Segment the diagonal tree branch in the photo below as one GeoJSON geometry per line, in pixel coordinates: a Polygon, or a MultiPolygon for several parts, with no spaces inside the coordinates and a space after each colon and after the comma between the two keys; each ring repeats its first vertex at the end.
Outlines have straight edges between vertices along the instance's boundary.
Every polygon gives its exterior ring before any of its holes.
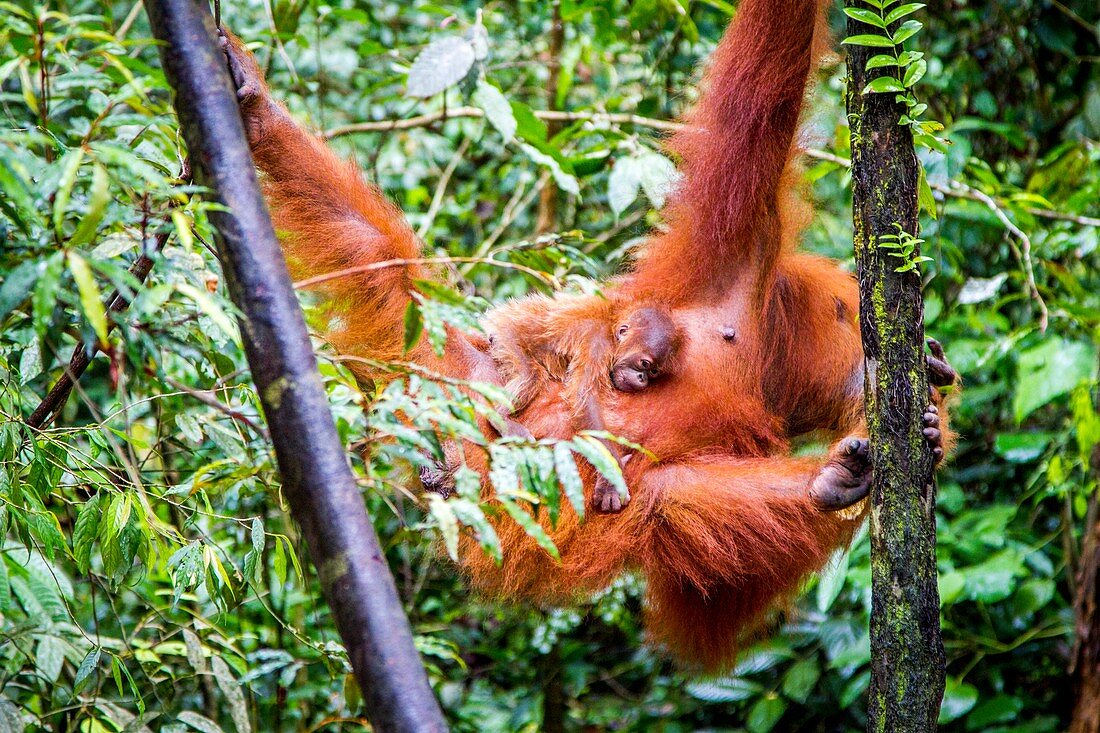
{"type": "Polygon", "coordinates": [[[145,4],[168,81],[175,91],[175,104],[200,182],[207,186],[220,207],[210,214],[230,294],[242,313],[241,328],[246,354],[271,434],[286,496],[306,539],[326,597],[364,697],[368,717],[377,731],[441,732],[447,729],[420,659],[392,577],[337,434],[300,309],[258,183],[222,52],[215,43],[215,29],[204,0],[146,0],[145,4]]]}
{"type": "MultiPolygon", "coordinates": [[[[28,426],[37,429],[43,428],[61,411],[71,394],[74,384],[83,375],[101,344],[89,345],[82,341],[75,347],[65,371],[32,413],[25,421],[28,426]]],[[[140,284],[144,283],[152,269],[154,263],[153,256],[162,250],[170,236],[170,231],[164,230],[155,236],[152,246],[146,251],[142,252],[129,268],[129,272],[140,284]]],[[[128,306],[132,300],[116,288],[104,301],[104,308],[109,313],[122,313],[128,306]]],[[[191,182],[192,174],[189,161],[184,161],[178,178],[184,182],[191,182]]],[[[112,320],[109,324],[110,329],[114,329],[115,324],[112,320]]]]}

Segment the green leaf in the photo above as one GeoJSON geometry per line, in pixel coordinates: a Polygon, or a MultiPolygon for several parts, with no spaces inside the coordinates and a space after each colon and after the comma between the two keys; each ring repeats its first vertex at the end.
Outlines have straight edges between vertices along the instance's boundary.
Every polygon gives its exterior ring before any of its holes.
{"type": "Polygon", "coordinates": [[[931,135],[923,133],[914,133],[914,142],[930,149],[943,154],[947,154],[947,144],[942,140],[931,135]]]}
{"type": "Polygon", "coordinates": [[[190,711],[183,711],[177,717],[178,721],[186,724],[201,733],[224,733],[223,729],[217,725],[218,724],[203,715],[190,711]]]}
{"type": "Polygon", "coordinates": [[[972,685],[961,681],[955,677],[947,677],[944,696],[939,715],[939,724],[943,725],[959,718],[971,710],[978,701],[978,690],[972,685]]]}
{"type": "Polygon", "coordinates": [[[578,180],[563,168],[560,161],[551,155],[528,143],[522,143],[521,148],[534,162],[547,168],[551,173],[557,186],[565,192],[579,196],[580,192],[578,180]]]}
{"type": "MultiPolygon", "coordinates": [[[[458,520],[473,529],[482,550],[488,553],[499,566],[503,559],[499,539],[493,527],[488,521],[483,511],[475,502],[465,498],[451,498],[448,502],[458,520]]],[[[468,467],[462,467],[460,471],[464,470],[475,477],[480,486],[480,477],[468,467]]],[[[460,485],[461,481],[456,472],[456,485],[460,485]]]]}
{"type": "Polygon", "coordinates": [[[189,628],[182,628],[181,630],[184,641],[186,656],[189,664],[194,672],[201,674],[207,670],[206,660],[201,641],[197,634],[189,628]]]}
{"type": "Polygon", "coordinates": [[[555,471],[560,482],[567,499],[570,503],[579,517],[584,517],[585,503],[583,488],[583,483],[568,443],[558,442],[554,447],[554,453],[555,471]]]}
{"type": "Polygon", "coordinates": [[[706,680],[689,683],[686,689],[689,694],[696,698],[707,702],[722,703],[737,702],[754,698],[762,694],[765,690],[762,684],[734,676],[728,676],[712,680],[706,680]]]}
{"type": "Polygon", "coordinates": [[[645,150],[637,156],[638,174],[641,187],[655,209],[661,209],[678,180],[679,175],[672,161],[659,153],[649,150],[645,150]]]}
{"type": "Polygon", "coordinates": [[[69,269],[77,285],[83,312],[93,329],[101,344],[106,344],[108,328],[106,313],[102,301],[102,295],[89,266],[85,260],[75,252],[71,251],[68,254],[69,269]]]}
{"type": "Polygon", "coordinates": [[[904,74],[902,83],[907,88],[912,87],[922,79],[927,70],[927,62],[923,60],[919,60],[907,67],[904,74]]]}
{"type": "Polygon", "coordinates": [[[6,554],[0,553],[0,613],[6,612],[10,608],[12,596],[11,582],[6,559],[6,554]]]}
{"type": "Polygon", "coordinates": [[[847,16],[861,22],[881,29],[885,29],[887,25],[879,14],[871,10],[859,8],[844,7],[844,12],[847,16]]]}
{"type": "Polygon", "coordinates": [[[251,582],[257,579],[257,569],[262,558],[266,540],[263,523],[259,517],[255,517],[251,524],[251,548],[246,554],[244,561],[243,574],[246,582],[251,582]]]}
{"type": "Polygon", "coordinates": [[[549,137],[546,123],[537,117],[529,106],[518,100],[512,100],[510,104],[517,126],[516,134],[523,140],[533,144],[544,144],[549,137]]]}
{"type": "Polygon", "coordinates": [[[433,96],[454,85],[466,77],[476,60],[474,47],[466,39],[455,36],[447,36],[433,41],[419,53],[409,70],[406,94],[411,97],[427,98],[433,96]]]}
{"type": "Polygon", "coordinates": [[[788,704],[786,700],[774,695],[759,699],[750,709],[746,721],[746,727],[752,733],[767,733],[773,729],[785,712],[788,704]]]}
{"type": "MultiPolygon", "coordinates": [[[[966,724],[969,731],[985,731],[992,730],[997,723],[1014,723],[1025,705],[1025,701],[1017,695],[999,694],[982,702],[974,708],[966,718],[966,724]]],[[[996,730],[1005,731],[1004,727],[996,730]]]]}
{"type": "Polygon", "coordinates": [[[865,86],[862,91],[863,94],[872,93],[899,92],[905,91],[905,87],[896,78],[885,76],[874,79],[865,86]]]}
{"type": "Polygon", "coordinates": [[[924,166],[922,164],[919,169],[918,185],[917,189],[918,195],[918,204],[920,209],[926,213],[934,220],[938,218],[938,214],[937,203],[928,181],[924,166]]]}
{"type": "Polygon", "coordinates": [[[77,695],[83,690],[97,668],[101,657],[101,649],[97,647],[91,650],[80,663],[77,669],[73,685],[73,694],[77,695]]]}
{"type": "Polygon", "coordinates": [[[868,34],[861,34],[846,38],[842,43],[845,45],[852,45],[868,47],[891,48],[895,46],[891,39],[883,36],[868,34]]]}
{"type": "Polygon", "coordinates": [[[891,55],[887,54],[878,54],[869,59],[865,67],[866,71],[870,71],[874,69],[899,65],[898,59],[891,55]]]}
{"type": "Polygon", "coordinates": [[[899,27],[894,33],[892,38],[895,45],[900,45],[922,29],[923,24],[915,20],[908,20],[899,27]]]}
{"type": "Polygon", "coordinates": [[[1002,433],[997,435],[994,441],[994,452],[1011,463],[1027,463],[1038,459],[1048,447],[1055,436],[1048,432],[1022,432],[1018,433],[1002,433]]]}
{"type": "Polygon", "coordinates": [[[410,299],[406,307],[404,315],[404,348],[406,352],[415,347],[420,340],[422,334],[424,329],[424,322],[421,310],[415,299],[410,299]]]}
{"type": "Polygon", "coordinates": [[[24,168],[16,160],[5,146],[0,146],[0,196],[0,211],[6,212],[24,234],[30,234],[32,227],[42,219],[35,203],[35,199],[31,192],[34,188],[24,168]]]}
{"type": "Polygon", "coordinates": [[[966,585],[965,576],[959,572],[949,572],[940,574],[938,581],[938,586],[941,603],[945,607],[954,603],[957,599],[961,597],[966,585]]]}
{"type": "Polygon", "coordinates": [[[51,323],[54,309],[57,304],[57,292],[59,287],[61,274],[65,263],[63,251],[58,251],[48,258],[45,267],[32,295],[32,308],[34,328],[40,339],[44,337],[51,323]]]}
{"type": "Polygon", "coordinates": [[[34,663],[39,675],[45,680],[52,683],[59,679],[64,662],[64,643],[59,637],[51,635],[42,635],[37,645],[34,663]]]}
{"type": "Polygon", "coordinates": [[[924,53],[917,51],[904,51],[898,55],[898,65],[905,67],[916,61],[924,58],[924,53]]]}
{"type": "Polygon", "coordinates": [[[837,551],[833,557],[820,574],[816,591],[816,599],[818,610],[824,613],[829,609],[842,590],[846,578],[850,560],[850,553],[843,549],[837,551]]]}
{"type": "Polygon", "coordinates": [[[287,581],[287,560],[284,545],[281,538],[277,538],[275,545],[273,559],[273,569],[278,580],[281,585],[285,585],[287,581]]]}
{"type": "Polygon", "coordinates": [[[459,524],[457,518],[448,502],[441,495],[434,493],[428,493],[429,513],[435,519],[449,556],[453,561],[458,562],[459,524]]]}
{"type": "Polygon", "coordinates": [[[926,7],[926,3],[906,3],[891,10],[885,17],[886,24],[889,25],[906,16],[926,7]]]}
{"type": "Polygon", "coordinates": [[[229,338],[235,342],[238,341],[238,333],[231,320],[220,306],[205,292],[188,283],[181,282],[176,284],[177,291],[191,298],[203,313],[208,316],[215,325],[229,338]]]}
{"type": "Polygon", "coordinates": [[[606,446],[600,440],[590,435],[582,434],[569,441],[573,450],[581,455],[605,478],[614,486],[622,499],[629,499],[630,495],[622,475],[620,466],[606,446]]]}
{"type": "Polygon", "coordinates": [[[789,669],[784,678],[782,688],[784,694],[791,699],[804,704],[816,685],[821,675],[820,665],[815,657],[809,657],[798,662],[789,669]]]}
{"type": "Polygon", "coordinates": [[[516,135],[518,124],[511,105],[502,92],[495,86],[486,81],[481,80],[472,96],[472,101],[485,112],[486,117],[490,123],[503,137],[506,141],[510,141],[516,135]]]}
{"type": "Polygon", "coordinates": [[[71,194],[77,178],[77,174],[85,154],[83,147],[77,147],[68,151],[58,163],[61,169],[57,190],[54,198],[53,215],[53,223],[55,234],[58,240],[63,238],[62,226],[64,221],[64,216],[71,198],[71,194]]]}
{"type": "Polygon", "coordinates": [[[542,526],[537,523],[532,516],[514,501],[506,497],[497,497],[505,510],[524,530],[541,547],[556,560],[560,559],[559,551],[542,526]]]}
{"type": "Polygon", "coordinates": [[[1025,618],[1030,616],[1041,609],[1052,600],[1055,590],[1054,582],[1046,578],[1034,578],[1021,584],[1013,597],[1013,611],[1017,617],[1025,618]]]}
{"type": "Polygon", "coordinates": [[[618,218],[633,202],[637,197],[641,182],[641,175],[637,160],[632,156],[617,158],[608,178],[608,201],[612,211],[618,218]]]}
{"type": "Polygon", "coordinates": [[[211,670],[219,688],[225,697],[229,707],[231,718],[238,733],[251,733],[251,727],[245,698],[240,685],[233,675],[227,663],[218,655],[212,655],[211,660],[211,670]]]}
{"type": "Polygon", "coordinates": [[[870,678],[870,671],[868,670],[860,673],[853,678],[844,689],[838,700],[839,708],[844,709],[850,707],[857,699],[861,697],[869,686],[870,678]]]}
{"type": "Polygon", "coordinates": [[[98,534],[101,514],[100,508],[102,493],[98,493],[83,504],[79,512],[74,526],[72,538],[74,559],[78,570],[82,573],[87,573],[90,565],[91,548],[98,534]]]}
{"type": "Polygon", "coordinates": [[[31,292],[46,263],[41,260],[29,259],[16,266],[7,273],[0,288],[0,321],[4,320],[9,313],[23,302],[31,292]]]}
{"type": "Polygon", "coordinates": [[[97,162],[93,165],[93,175],[87,209],[69,241],[70,246],[79,246],[91,241],[96,233],[110,200],[109,181],[107,170],[97,162]]]}
{"type": "Polygon", "coordinates": [[[1093,380],[1096,370],[1097,354],[1095,345],[1088,342],[1067,340],[1060,338],[1050,338],[1021,354],[1018,361],[1018,376],[1013,405],[1016,422],[1021,422],[1030,414],[1054,399],[1070,392],[1080,383],[1093,380]]]}
{"type": "Polygon", "coordinates": [[[1005,549],[984,562],[963,569],[966,583],[965,595],[968,599],[985,603],[996,603],[1009,597],[1014,592],[1016,584],[1016,576],[1024,571],[1022,559],[1014,549],[1005,549]]]}

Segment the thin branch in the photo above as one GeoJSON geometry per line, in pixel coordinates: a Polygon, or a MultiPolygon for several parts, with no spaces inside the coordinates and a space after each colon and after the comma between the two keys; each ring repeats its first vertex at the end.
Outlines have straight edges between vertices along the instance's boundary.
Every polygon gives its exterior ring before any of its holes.
{"type": "Polygon", "coordinates": [[[167,375],[163,375],[161,379],[171,387],[195,399],[200,402],[221,412],[232,419],[245,425],[258,435],[266,440],[270,440],[270,435],[266,428],[258,424],[246,415],[216,398],[214,390],[201,390],[192,388],[167,375]]]}
{"type": "Polygon", "coordinates": [[[536,195],[539,195],[543,186],[548,185],[551,176],[548,172],[544,172],[530,191],[524,191],[526,182],[516,189],[515,193],[505,205],[502,215],[498,224],[490,234],[475,251],[476,256],[485,256],[515,220],[521,212],[525,211],[532,203],[536,195]]]}
{"type": "Polygon", "coordinates": [[[1094,25],[1084,19],[1074,11],[1058,0],[1051,0],[1051,4],[1073,22],[1096,39],[1100,39],[1100,33],[1094,25]]]}
{"type": "Polygon", "coordinates": [[[419,239],[425,239],[442,205],[450,179],[469,147],[471,138],[466,137],[458,147],[442,174],[438,183],[427,213],[416,234],[419,239]]]}
{"type": "MultiPolygon", "coordinates": [[[[398,131],[430,126],[447,119],[484,117],[484,111],[476,107],[463,106],[403,119],[385,120],[356,123],[335,127],[325,131],[322,135],[326,140],[347,135],[360,133],[398,131]]],[[[644,117],[627,113],[574,112],[550,110],[535,110],[534,115],[541,120],[562,122],[588,121],[593,123],[628,124],[669,132],[677,131],[682,125],[676,122],[644,117]]]]}
{"type": "Polygon", "coordinates": [[[522,272],[538,279],[551,287],[559,287],[558,280],[551,275],[520,264],[483,257],[431,257],[429,258],[406,258],[386,260],[325,273],[302,280],[294,282],[295,289],[306,289],[332,280],[387,268],[424,264],[465,263],[490,265],[522,272]]]}
{"type": "MultiPolygon", "coordinates": [[[[385,120],[350,124],[332,128],[321,134],[326,139],[361,133],[399,131],[429,126],[448,119],[463,118],[479,118],[485,116],[482,109],[474,107],[458,107],[404,119],[385,120]]],[[[582,121],[643,127],[670,133],[682,129],[683,123],[653,118],[627,113],[575,112],[547,110],[534,110],[534,116],[545,121],[582,121]]],[[[1023,210],[1039,218],[1072,222],[1084,226],[1100,227],[1100,218],[1062,212],[1041,208],[1028,207],[1023,210]]],[[[954,182],[948,185],[931,183],[931,189],[948,196],[982,200],[970,193],[973,189],[967,185],[954,182]]],[[[807,148],[802,151],[807,157],[832,163],[849,169],[852,163],[849,159],[821,149],[807,148]]]]}
{"type": "Polygon", "coordinates": [[[142,10],[143,6],[142,1],[138,0],[132,7],[117,30],[115,36],[115,40],[119,42],[123,41],[142,10]]]}
{"type": "MultiPolygon", "coordinates": [[[[97,350],[104,347],[104,344],[88,345],[82,340],[75,347],[65,371],[25,422],[29,426],[36,429],[42,429],[63,408],[71,393],[74,384],[86,370],[97,350]]],[[[172,230],[163,230],[155,236],[151,250],[148,254],[144,252],[130,265],[129,272],[140,284],[145,282],[154,264],[152,255],[164,248],[172,230]]],[[[104,300],[104,309],[109,313],[121,313],[130,305],[130,298],[117,289],[104,300]]],[[[191,183],[192,175],[189,161],[183,161],[178,179],[185,183],[191,183]]],[[[113,329],[116,325],[113,320],[108,323],[108,330],[113,329]]],[[[169,203],[169,208],[175,208],[177,204],[174,200],[169,203]]]]}
{"type": "MultiPolygon", "coordinates": [[[[965,196],[985,204],[994,214],[1010,234],[1018,239],[1021,245],[1017,253],[1025,272],[1027,286],[1030,296],[1035,302],[1040,312],[1039,323],[1040,331],[1045,332],[1049,322],[1049,312],[1044,300],[1038,290],[1035,279],[1032,257],[1032,244],[1028,235],[1015,225],[992,197],[973,187],[966,187],[965,196]]],[[[964,184],[954,184],[961,188],[964,184]]]]}

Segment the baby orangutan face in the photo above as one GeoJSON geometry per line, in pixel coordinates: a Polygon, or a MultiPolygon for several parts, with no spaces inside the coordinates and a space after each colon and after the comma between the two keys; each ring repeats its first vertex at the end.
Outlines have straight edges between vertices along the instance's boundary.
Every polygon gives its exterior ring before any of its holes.
{"type": "Polygon", "coordinates": [[[662,376],[670,366],[670,362],[679,345],[679,332],[668,313],[658,308],[646,307],[634,311],[617,327],[615,335],[617,343],[610,376],[613,386],[621,392],[633,393],[646,389],[652,381],[662,376]]]}

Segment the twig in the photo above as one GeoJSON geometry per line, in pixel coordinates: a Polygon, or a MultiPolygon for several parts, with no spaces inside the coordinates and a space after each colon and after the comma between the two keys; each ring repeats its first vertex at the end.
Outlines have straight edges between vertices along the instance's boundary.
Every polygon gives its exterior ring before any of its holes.
{"type": "MultiPolygon", "coordinates": [[[[459,107],[409,118],[356,123],[335,127],[321,134],[326,139],[360,133],[400,131],[429,126],[441,121],[454,118],[479,118],[485,116],[482,109],[474,107],[459,107]]],[[[596,123],[625,124],[649,128],[665,132],[674,132],[683,128],[682,123],[626,113],[574,112],[547,110],[534,110],[534,116],[545,121],[587,121],[596,123]]],[[[1049,209],[1028,207],[1023,210],[1039,218],[1072,222],[1084,226],[1100,227],[1100,218],[1055,211],[1049,209]]],[[[948,196],[976,199],[970,192],[972,188],[961,183],[943,184],[930,183],[931,189],[948,196]]],[[[820,149],[806,148],[802,151],[807,157],[832,163],[847,168],[851,166],[850,159],[820,149]]]]}
{"type": "MultiPolygon", "coordinates": [[[[1040,312],[1039,323],[1040,332],[1045,332],[1049,322],[1049,311],[1037,287],[1034,275],[1033,263],[1031,254],[1032,246],[1029,236],[1014,224],[993,198],[978,189],[971,187],[966,187],[965,197],[974,199],[986,205],[994,214],[1009,233],[1020,241],[1021,246],[1019,250],[1013,248],[1021,262],[1025,272],[1027,287],[1031,297],[1035,302],[1040,312]]],[[[961,188],[964,184],[953,184],[961,188]]]]}
{"type": "MultiPolygon", "coordinates": [[[[36,429],[44,427],[63,407],[71,393],[74,384],[86,370],[97,350],[104,347],[104,344],[89,345],[82,341],[76,345],[65,371],[25,422],[29,426],[36,429]]],[[[139,283],[144,283],[152,268],[154,262],[151,255],[160,251],[165,245],[170,235],[170,231],[166,230],[156,234],[150,253],[142,252],[129,268],[129,272],[139,283]]],[[[109,313],[121,313],[130,305],[130,298],[116,289],[104,300],[104,309],[109,313]]],[[[179,177],[182,182],[191,183],[192,176],[189,162],[184,160],[179,177]]],[[[107,328],[114,329],[115,321],[110,321],[107,328]]],[[[169,208],[173,208],[177,205],[173,200],[169,208]]]]}
{"type": "Polygon", "coordinates": [[[121,42],[126,36],[139,15],[143,8],[142,0],[138,0],[134,4],[117,31],[115,35],[117,41],[121,42]]]}
{"type": "Polygon", "coordinates": [[[167,375],[163,375],[161,379],[171,387],[192,397],[198,401],[221,412],[236,421],[240,422],[248,427],[254,432],[266,440],[270,440],[270,434],[266,429],[238,410],[218,400],[214,395],[214,390],[201,390],[192,388],[167,375]]]}
{"type": "MultiPolygon", "coordinates": [[[[355,123],[332,128],[322,133],[325,140],[356,133],[399,131],[429,126],[441,121],[457,118],[484,118],[484,111],[476,107],[464,106],[421,115],[409,118],[355,123]]],[[[623,124],[630,124],[668,132],[673,132],[681,128],[681,123],[645,117],[628,113],[575,112],[550,110],[535,110],[534,115],[541,120],[561,122],[588,121],[596,123],[623,124]]]]}
{"type": "Polygon", "coordinates": [[[441,207],[450,180],[458,165],[461,161],[470,144],[470,138],[466,137],[462,141],[444,170],[436,187],[431,203],[423,221],[417,231],[417,238],[424,240],[441,207]]]}
{"type": "Polygon", "coordinates": [[[527,209],[533,201],[535,196],[540,194],[542,187],[548,184],[550,177],[549,172],[544,172],[530,191],[525,191],[526,182],[520,186],[505,205],[502,215],[498,224],[490,234],[475,251],[476,256],[484,256],[488,253],[503,234],[511,225],[521,212],[527,209]]]}
{"type": "Polygon", "coordinates": [[[1058,0],[1051,0],[1051,4],[1073,22],[1095,38],[1100,40],[1100,33],[1094,25],[1084,19],[1064,4],[1058,0]]]}
{"type": "Polygon", "coordinates": [[[332,280],[387,268],[423,264],[468,263],[477,264],[486,264],[519,271],[541,280],[549,286],[556,288],[559,284],[556,278],[548,274],[520,264],[483,257],[434,257],[430,258],[403,258],[376,262],[321,274],[294,283],[295,289],[306,289],[332,280]]]}

